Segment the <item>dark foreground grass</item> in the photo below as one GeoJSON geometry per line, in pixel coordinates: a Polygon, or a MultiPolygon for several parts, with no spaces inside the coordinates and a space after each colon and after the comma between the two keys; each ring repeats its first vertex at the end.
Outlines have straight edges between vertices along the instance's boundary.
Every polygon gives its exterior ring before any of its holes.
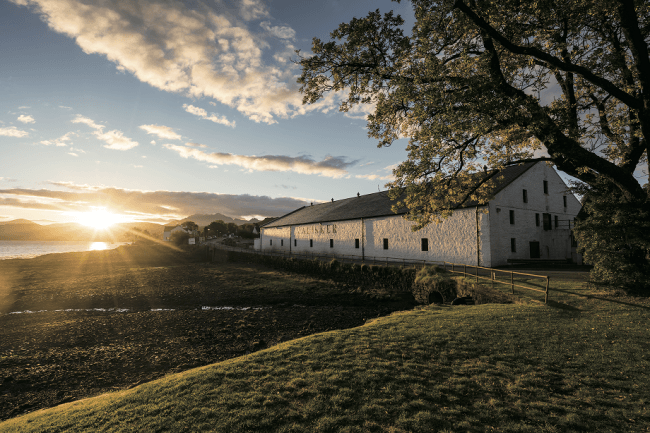
{"type": "Polygon", "coordinates": [[[648,371],[650,365],[648,303],[630,298],[612,298],[593,292],[574,282],[566,286],[558,285],[553,305],[525,304],[464,306],[460,307],[432,306],[377,319],[359,328],[324,333],[289,342],[253,354],[174,375],[125,391],[112,393],[15,418],[0,424],[0,431],[36,431],[59,432],[92,431],[206,431],[239,432],[255,431],[302,432],[410,431],[595,432],[641,432],[650,429],[650,393],[648,371]]]}

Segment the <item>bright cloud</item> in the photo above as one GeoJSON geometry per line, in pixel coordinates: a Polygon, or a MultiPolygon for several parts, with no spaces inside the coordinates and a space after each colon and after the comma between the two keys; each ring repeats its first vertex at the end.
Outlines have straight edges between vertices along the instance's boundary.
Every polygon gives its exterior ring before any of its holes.
{"type": "Polygon", "coordinates": [[[185,111],[189,113],[210,121],[228,126],[235,127],[235,121],[230,121],[224,116],[219,117],[219,116],[213,113],[208,115],[207,111],[201,108],[192,105],[184,104],[183,107],[185,111]]]}
{"type": "Polygon", "coordinates": [[[72,134],[73,135],[77,135],[73,132],[68,132],[60,137],[53,140],[44,140],[39,143],[45,145],[47,145],[45,146],[52,145],[62,147],[66,146],[71,139],[72,134]]]}
{"type": "Polygon", "coordinates": [[[152,134],[164,139],[180,140],[182,136],[177,133],[170,127],[166,126],[155,125],[142,125],[138,128],[145,130],[148,134],[152,134]]]}
{"type": "Polygon", "coordinates": [[[303,106],[295,78],[298,67],[290,62],[271,62],[274,54],[263,60],[263,50],[272,47],[266,39],[280,37],[285,42],[296,33],[289,27],[265,25],[266,31],[256,26],[247,27],[247,21],[269,17],[268,8],[259,0],[238,0],[239,17],[233,17],[203,2],[183,2],[175,0],[141,0],[135,3],[121,0],[104,0],[100,2],[90,2],[78,0],[10,0],[17,4],[27,6],[40,15],[52,30],[70,37],[88,54],[100,54],[116,64],[119,70],[129,72],[142,81],[162,90],[181,93],[193,97],[207,97],[236,109],[256,122],[275,123],[277,118],[287,118],[310,111],[332,109],[331,100],[327,99],[317,104],[303,106]]]}
{"type": "Polygon", "coordinates": [[[291,171],[302,174],[316,174],[327,177],[338,178],[342,177],[348,174],[346,168],[356,163],[356,161],[348,161],[342,157],[336,157],[328,156],[321,161],[315,161],[307,156],[295,157],[274,155],[256,156],[237,155],[228,153],[207,153],[203,151],[189,147],[169,144],[163,146],[174,151],[184,158],[190,158],[216,165],[236,165],[252,171],[291,171]]]}
{"type": "Polygon", "coordinates": [[[21,115],[16,119],[19,121],[26,124],[31,123],[35,123],[35,119],[30,115],[21,115]]]}
{"type": "Polygon", "coordinates": [[[116,130],[112,130],[107,132],[103,132],[104,125],[100,125],[96,123],[91,119],[80,115],[77,115],[75,119],[72,120],[72,123],[83,123],[96,130],[93,133],[97,138],[107,143],[104,147],[116,150],[128,150],[134,147],[138,146],[138,142],[134,141],[129,138],[124,136],[122,131],[116,130]]]}
{"type": "Polygon", "coordinates": [[[126,213],[142,219],[162,219],[181,218],[195,213],[211,214],[216,211],[234,218],[240,218],[247,215],[280,216],[307,204],[307,200],[290,197],[271,198],[267,196],[254,196],[246,194],[237,195],[199,192],[149,191],[123,189],[101,186],[77,185],[70,182],[50,182],[51,185],[66,190],[41,189],[37,190],[27,189],[0,189],[0,206],[6,206],[31,209],[54,210],[64,212],[78,211],[83,212],[98,206],[109,209],[115,213],[126,213]]]}
{"type": "Polygon", "coordinates": [[[209,146],[202,144],[190,142],[185,143],[186,147],[187,146],[199,148],[206,148],[209,146]]]}
{"type": "Polygon", "coordinates": [[[294,39],[296,32],[292,28],[284,26],[270,26],[270,22],[265,21],[260,23],[260,27],[261,27],[268,32],[274,36],[278,38],[285,39],[294,39]]]}
{"type": "Polygon", "coordinates": [[[18,137],[18,138],[27,136],[29,132],[21,130],[20,130],[15,127],[11,126],[13,127],[4,127],[0,128],[0,136],[13,137],[18,137]]]}

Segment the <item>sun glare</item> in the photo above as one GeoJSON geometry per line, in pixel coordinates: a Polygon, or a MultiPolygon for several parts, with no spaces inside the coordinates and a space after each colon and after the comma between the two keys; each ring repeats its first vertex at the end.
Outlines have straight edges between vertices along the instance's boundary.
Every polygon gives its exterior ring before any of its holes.
{"type": "Polygon", "coordinates": [[[94,228],[99,230],[108,228],[114,224],[121,221],[120,217],[102,208],[98,208],[88,212],[78,213],[76,216],[77,222],[83,225],[94,228]]]}

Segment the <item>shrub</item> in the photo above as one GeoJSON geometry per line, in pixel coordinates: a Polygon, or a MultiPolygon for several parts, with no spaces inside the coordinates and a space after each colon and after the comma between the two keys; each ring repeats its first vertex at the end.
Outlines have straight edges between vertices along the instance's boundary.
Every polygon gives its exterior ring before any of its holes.
{"type": "Polygon", "coordinates": [[[179,246],[188,244],[188,240],[190,237],[188,233],[182,231],[179,231],[172,233],[169,239],[172,244],[179,246]]]}
{"type": "Polygon", "coordinates": [[[424,303],[429,303],[430,293],[437,292],[444,302],[450,302],[457,297],[457,284],[455,279],[452,279],[448,273],[442,269],[434,266],[425,266],[417,272],[412,288],[413,294],[417,302],[424,303]]]}

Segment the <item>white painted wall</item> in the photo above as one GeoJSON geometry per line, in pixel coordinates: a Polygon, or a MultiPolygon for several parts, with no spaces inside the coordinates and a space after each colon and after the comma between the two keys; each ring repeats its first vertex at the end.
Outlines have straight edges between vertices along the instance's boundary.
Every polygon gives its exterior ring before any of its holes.
{"type": "Polygon", "coordinates": [[[579,201],[568,191],[564,182],[554,169],[544,163],[538,163],[514,181],[506,188],[497,194],[489,205],[490,230],[493,235],[491,242],[491,252],[493,266],[506,265],[508,259],[530,259],[530,242],[536,241],[540,243],[541,259],[566,259],[572,257],[569,224],[577,215],[581,207],[579,201]],[[545,231],[543,225],[543,213],[551,213],[552,230],[545,231]],[[515,239],[517,252],[511,252],[511,238],[515,239]],[[527,189],[528,203],[523,203],[523,189],[527,189]],[[515,223],[510,225],[510,211],[514,211],[515,223]],[[548,194],[544,193],[543,181],[548,181],[548,194]],[[540,226],[536,225],[535,214],[539,214],[540,226]],[[558,216],[559,228],[555,229],[555,216],[558,216]],[[567,207],[564,207],[563,196],[566,196],[567,207]]]}
{"type": "Polygon", "coordinates": [[[169,239],[171,236],[171,234],[179,231],[186,232],[181,226],[178,226],[176,227],[170,231],[165,231],[163,234],[163,240],[165,241],[169,241],[169,239]]]}
{"type": "MultiPolygon", "coordinates": [[[[397,259],[439,261],[448,261],[459,263],[476,264],[477,256],[477,216],[475,208],[459,210],[441,224],[432,224],[415,233],[410,228],[415,224],[397,215],[370,219],[319,223],[277,228],[262,228],[261,246],[264,251],[281,251],[297,253],[306,253],[356,256],[368,259],[397,259]],[[428,239],[428,251],[421,251],[423,237],[428,239]],[[388,249],[384,249],[383,239],[388,239],[388,249]],[[359,239],[359,248],[355,248],[355,239],[359,239]],[[334,244],[330,248],[330,239],[334,244]]],[[[490,228],[487,214],[479,210],[478,219],[481,243],[481,265],[490,265],[489,233],[490,228]]]]}

